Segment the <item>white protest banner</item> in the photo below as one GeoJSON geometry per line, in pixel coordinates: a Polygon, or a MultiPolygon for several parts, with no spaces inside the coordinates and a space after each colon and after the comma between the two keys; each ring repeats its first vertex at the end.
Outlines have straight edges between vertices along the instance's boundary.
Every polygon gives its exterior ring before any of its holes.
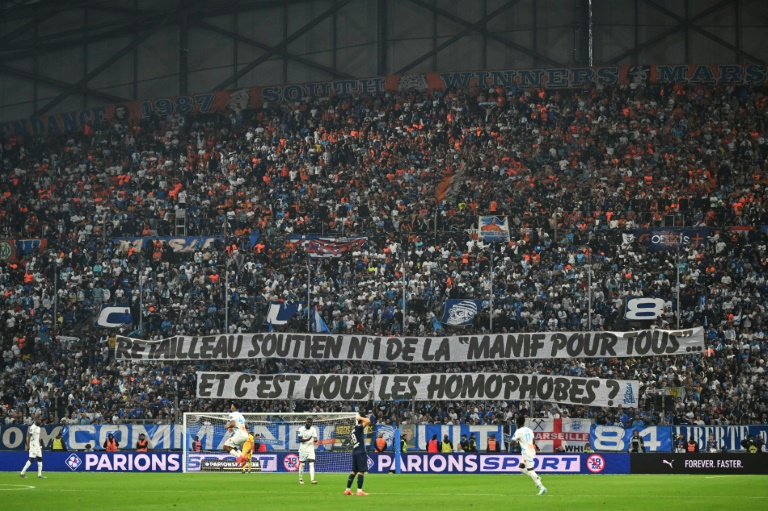
{"type": "Polygon", "coordinates": [[[441,401],[472,400],[534,400],[594,406],[637,405],[639,382],[635,381],[527,374],[493,373],[435,373],[404,375],[332,374],[280,374],[266,375],[247,373],[197,372],[197,398],[223,399],[343,401],[396,400],[441,401]]]}
{"type": "Polygon", "coordinates": [[[269,333],[220,335],[196,337],[178,336],[155,341],[149,341],[121,336],[116,336],[115,355],[117,360],[150,361],[221,360],[279,358],[299,360],[356,361],[420,363],[433,363],[523,359],[592,358],[635,357],[702,353],[704,349],[704,336],[702,327],[681,330],[643,330],[631,332],[554,332],[428,337],[387,337],[321,334],[269,333]]]}

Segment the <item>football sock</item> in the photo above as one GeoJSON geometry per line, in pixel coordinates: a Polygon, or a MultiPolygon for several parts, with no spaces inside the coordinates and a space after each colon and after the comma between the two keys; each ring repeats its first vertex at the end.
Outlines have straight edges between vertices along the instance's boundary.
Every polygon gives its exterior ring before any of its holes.
{"type": "Polygon", "coordinates": [[[350,474],[348,478],[347,489],[350,489],[354,480],[355,474],[350,474]]]}
{"type": "Polygon", "coordinates": [[[364,475],[363,473],[359,473],[357,477],[358,490],[362,490],[364,479],[364,475]]]}
{"type": "Polygon", "coordinates": [[[38,464],[38,475],[41,476],[42,474],[43,466],[42,461],[39,461],[38,464]]]}
{"type": "Polygon", "coordinates": [[[528,470],[528,474],[532,479],[536,485],[537,487],[541,488],[543,485],[540,478],[537,473],[533,470],[528,470]]]}
{"type": "Polygon", "coordinates": [[[302,480],[303,478],[304,467],[304,463],[300,461],[299,466],[299,479],[302,480]]]}
{"type": "Polygon", "coordinates": [[[309,467],[311,480],[315,480],[315,466],[314,462],[309,462],[309,467]]]}
{"type": "Polygon", "coordinates": [[[28,460],[25,465],[22,471],[21,472],[22,475],[26,473],[27,469],[31,466],[31,462],[28,460]]]}

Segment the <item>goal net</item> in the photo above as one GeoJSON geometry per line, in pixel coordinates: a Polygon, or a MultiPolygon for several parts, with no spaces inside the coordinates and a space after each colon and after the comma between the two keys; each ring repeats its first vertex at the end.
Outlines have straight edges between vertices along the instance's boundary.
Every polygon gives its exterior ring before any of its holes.
{"type": "MultiPolygon", "coordinates": [[[[247,428],[254,436],[256,446],[252,458],[252,470],[258,472],[299,472],[299,448],[298,431],[310,416],[318,433],[318,442],[315,448],[315,471],[320,472],[347,472],[351,467],[352,434],[357,413],[243,413],[247,428]]],[[[183,413],[183,472],[240,472],[241,468],[237,463],[236,457],[224,451],[224,444],[232,435],[225,427],[228,421],[229,413],[183,413]]]]}

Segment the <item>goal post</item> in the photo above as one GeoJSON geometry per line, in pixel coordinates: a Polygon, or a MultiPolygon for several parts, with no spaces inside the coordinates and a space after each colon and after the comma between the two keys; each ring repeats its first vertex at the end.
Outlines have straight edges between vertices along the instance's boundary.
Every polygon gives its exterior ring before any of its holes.
{"type": "MultiPolygon", "coordinates": [[[[254,434],[256,448],[252,458],[253,470],[259,472],[299,472],[299,451],[298,430],[311,417],[318,432],[318,442],[315,448],[315,472],[347,472],[351,467],[352,434],[357,414],[353,412],[338,413],[243,413],[247,429],[254,434]]],[[[182,463],[184,472],[238,472],[242,470],[234,456],[224,451],[224,443],[232,434],[224,428],[228,421],[229,413],[200,413],[188,412],[183,414],[183,458],[182,463]]]]}

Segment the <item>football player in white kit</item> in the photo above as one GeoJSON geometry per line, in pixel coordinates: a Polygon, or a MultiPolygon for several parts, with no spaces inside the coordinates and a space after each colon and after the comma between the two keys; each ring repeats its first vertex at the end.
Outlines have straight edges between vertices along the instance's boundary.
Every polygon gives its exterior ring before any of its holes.
{"type": "Polygon", "coordinates": [[[231,437],[227,439],[224,445],[224,450],[238,458],[242,456],[241,447],[248,438],[248,433],[244,417],[238,410],[237,406],[233,402],[230,408],[231,412],[226,425],[226,429],[233,433],[231,437]]]}
{"type": "Polygon", "coordinates": [[[35,419],[35,423],[29,426],[26,444],[26,447],[29,453],[29,457],[20,474],[21,478],[26,478],[26,472],[34,460],[37,459],[38,478],[46,478],[42,474],[42,469],[43,465],[42,460],[42,449],[40,443],[40,437],[42,418],[39,414],[35,419]]]}
{"type": "Polygon", "coordinates": [[[299,449],[299,483],[304,485],[303,476],[305,463],[309,464],[311,484],[317,484],[315,477],[315,445],[319,438],[318,430],[313,425],[313,419],[310,417],[306,419],[305,425],[299,428],[297,432],[298,440],[300,444],[299,449]]]}
{"type": "Polygon", "coordinates": [[[516,420],[517,428],[513,436],[513,441],[517,443],[521,449],[522,462],[519,464],[521,473],[527,475],[532,478],[539,490],[538,496],[547,493],[547,489],[543,485],[540,478],[534,470],[534,459],[536,455],[536,449],[534,443],[534,438],[533,431],[529,428],[525,426],[525,416],[518,416],[516,420]]]}

